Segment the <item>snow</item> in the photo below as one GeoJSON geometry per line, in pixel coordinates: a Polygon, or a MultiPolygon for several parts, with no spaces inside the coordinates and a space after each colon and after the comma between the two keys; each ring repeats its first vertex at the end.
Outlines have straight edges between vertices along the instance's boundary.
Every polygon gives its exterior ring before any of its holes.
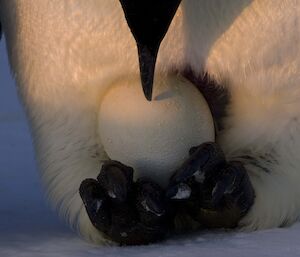
{"type": "Polygon", "coordinates": [[[300,223],[288,228],[280,228],[271,230],[248,233],[217,231],[202,231],[196,234],[176,237],[155,245],[135,247],[112,247],[98,246],[85,242],[59,220],[49,207],[42,192],[34,159],[30,136],[23,112],[18,101],[14,84],[10,76],[5,49],[3,40],[0,45],[0,172],[0,257],[69,257],[89,257],[93,256],[102,257],[118,256],[133,257],[137,256],[142,257],[170,257],[174,256],[195,257],[228,257],[239,257],[268,256],[272,257],[295,256],[300,256],[300,223]]]}

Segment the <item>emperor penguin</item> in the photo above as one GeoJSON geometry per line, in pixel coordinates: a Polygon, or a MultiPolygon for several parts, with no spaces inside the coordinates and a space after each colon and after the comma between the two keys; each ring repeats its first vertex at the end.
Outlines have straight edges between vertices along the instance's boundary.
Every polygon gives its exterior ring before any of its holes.
{"type": "MultiPolygon", "coordinates": [[[[0,0],[0,21],[6,42],[11,67],[31,130],[36,157],[43,184],[50,199],[60,215],[85,238],[99,244],[109,243],[132,244],[148,243],[162,239],[171,231],[169,226],[179,206],[186,208],[192,220],[208,227],[233,227],[250,230],[264,229],[290,225],[298,220],[300,213],[300,73],[300,3],[296,0],[181,0],[91,0],[87,1],[79,0],[0,0]],[[146,98],[151,101],[154,74],[180,73],[197,82],[226,93],[226,104],[221,105],[220,125],[216,130],[216,143],[207,142],[190,150],[190,157],[172,177],[166,190],[151,181],[132,182],[132,169],[118,162],[109,161],[97,134],[96,128],[99,103],[105,91],[120,79],[125,81],[139,74],[146,98]],[[148,205],[129,204],[126,199],[130,191],[139,204],[148,201],[148,205]],[[180,189],[191,193],[179,201],[173,200],[180,189]],[[99,173],[100,164],[103,172],[99,173]]],[[[209,99],[218,106],[218,96],[212,93],[209,99]]]]}

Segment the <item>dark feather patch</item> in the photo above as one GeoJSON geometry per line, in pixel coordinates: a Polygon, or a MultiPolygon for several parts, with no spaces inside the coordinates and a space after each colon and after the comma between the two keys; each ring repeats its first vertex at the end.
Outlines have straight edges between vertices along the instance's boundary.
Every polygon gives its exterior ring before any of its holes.
{"type": "Polygon", "coordinates": [[[193,72],[191,68],[186,68],[181,74],[194,84],[200,91],[203,95],[207,102],[210,108],[213,118],[214,118],[216,134],[224,128],[222,122],[224,117],[226,117],[226,108],[230,101],[230,93],[225,88],[220,86],[214,81],[209,78],[207,74],[202,74],[198,75],[193,72]]]}

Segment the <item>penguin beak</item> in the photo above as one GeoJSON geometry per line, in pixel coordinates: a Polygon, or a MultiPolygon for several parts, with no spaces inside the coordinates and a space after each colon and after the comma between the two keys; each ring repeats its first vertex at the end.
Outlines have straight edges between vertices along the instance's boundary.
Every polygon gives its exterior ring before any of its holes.
{"type": "Polygon", "coordinates": [[[120,0],[128,25],[136,41],[138,51],[140,71],[141,82],[145,96],[148,101],[152,101],[152,95],[155,66],[160,45],[167,32],[173,18],[177,10],[181,0],[120,0]]]}

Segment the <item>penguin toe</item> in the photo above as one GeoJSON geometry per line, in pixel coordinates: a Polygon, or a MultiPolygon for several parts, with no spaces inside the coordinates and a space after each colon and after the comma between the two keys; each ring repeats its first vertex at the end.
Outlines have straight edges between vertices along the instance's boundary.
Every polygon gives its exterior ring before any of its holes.
{"type": "Polygon", "coordinates": [[[149,179],[143,178],[133,182],[133,169],[116,161],[108,161],[103,164],[97,180],[93,179],[86,179],[81,183],[79,191],[89,217],[93,225],[109,239],[122,245],[137,245],[153,243],[161,240],[167,235],[168,227],[166,220],[167,214],[165,199],[165,192],[159,185],[149,179]]]}
{"type": "Polygon", "coordinates": [[[190,156],[174,174],[170,179],[170,183],[167,189],[167,198],[174,203],[175,209],[179,210],[184,209],[192,219],[198,222],[204,227],[220,227],[231,228],[237,226],[239,221],[249,210],[254,203],[255,193],[246,170],[242,163],[233,161],[228,163],[221,148],[215,143],[210,142],[190,149],[190,156]]]}

